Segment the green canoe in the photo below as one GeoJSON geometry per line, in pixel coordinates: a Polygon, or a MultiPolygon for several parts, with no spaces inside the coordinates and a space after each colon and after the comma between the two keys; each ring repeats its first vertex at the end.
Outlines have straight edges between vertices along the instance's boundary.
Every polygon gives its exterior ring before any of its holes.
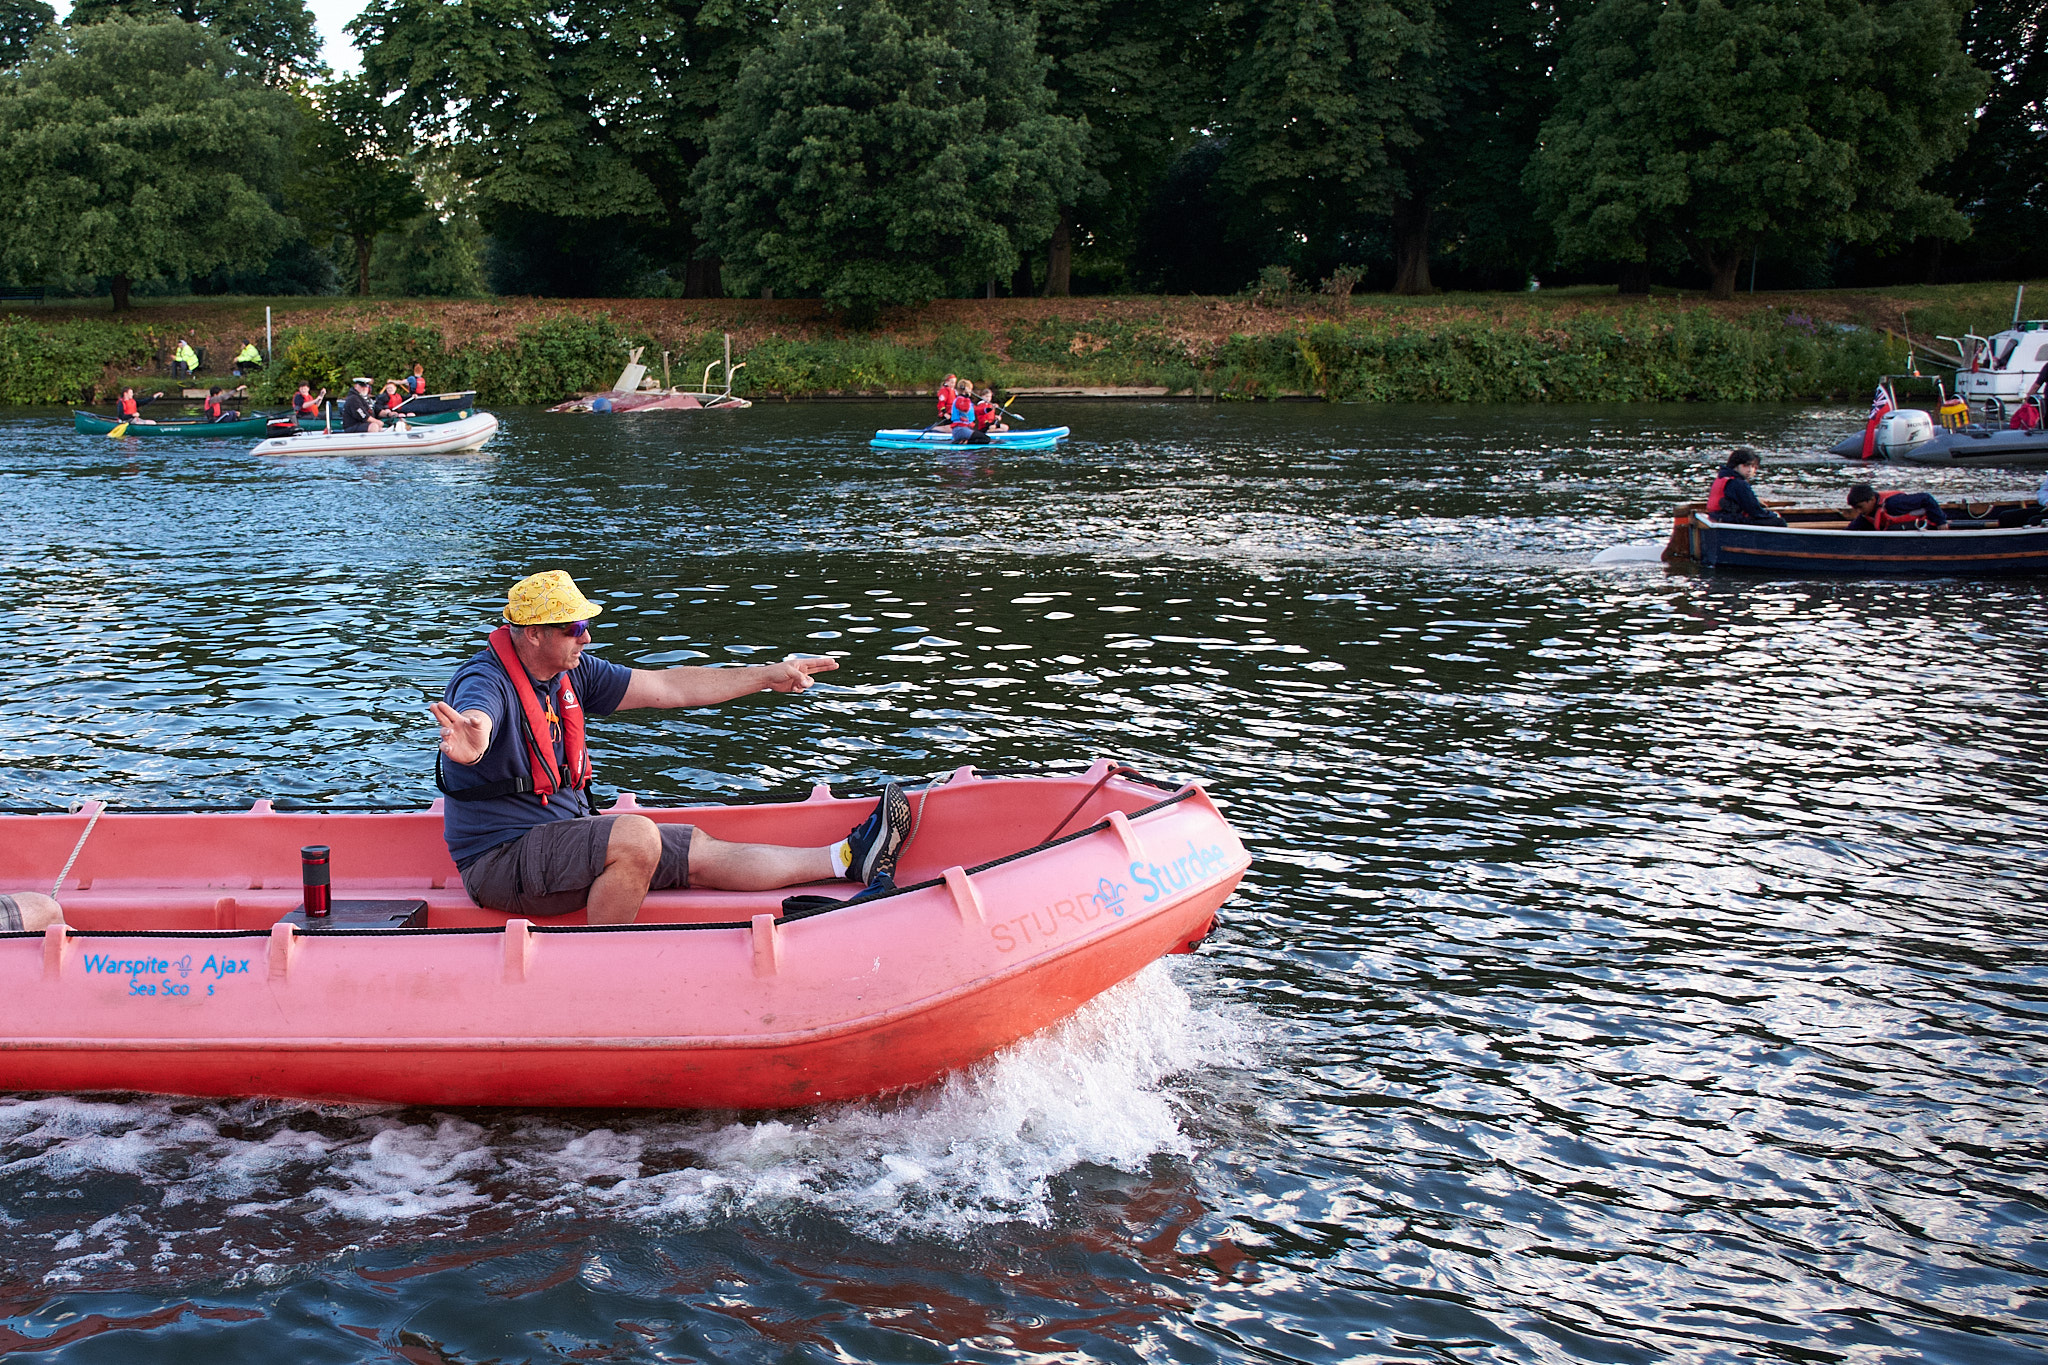
{"type": "MultiPolygon", "coordinates": [[[[143,438],[164,437],[239,438],[265,435],[270,418],[258,415],[236,420],[210,423],[194,420],[161,421],[141,420],[130,423],[124,434],[143,438]]],[[[74,410],[74,429],[81,434],[110,434],[119,423],[117,419],[74,410]]]]}

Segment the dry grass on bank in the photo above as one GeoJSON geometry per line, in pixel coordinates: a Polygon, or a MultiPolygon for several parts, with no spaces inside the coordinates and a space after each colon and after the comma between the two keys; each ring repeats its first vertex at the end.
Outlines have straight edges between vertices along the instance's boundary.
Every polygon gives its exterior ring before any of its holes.
{"type": "MultiPolygon", "coordinates": [[[[1491,322],[1510,330],[1530,330],[1580,315],[1702,308],[1733,318],[1768,309],[1823,321],[1897,330],[1906,319],[1917,335],[1972,325],[1981,331],[2004,325],[2011,315],[2015,285],[1993,283],[1864,290],[1768,291],[1719,302],[1700,294],[1669,292],[1627,299],[1597,287],[1508,294],[1444,294],[1414,298],[1361,294],[1336,310],[1311,297],[1289,307],[1258,306],[1243,297],[1156,296],[941,300],[916,310],[888,310],[880,321],[878,340],[921,345],[954,328],[984,333],[1001,353],[1008,331],[1054,318],[1077,324],[1156,325],[1193,343],[1215,344],[1232,335],[1266,335],[1331,320],[1425,331],[1451,323],[1491,322]]],[[[609,314],[622,329],[681,351],[708,334],[730,332],[739,352],[765,339],[810,340],[846,334],[815,301],[501,298],[479,300],[192,298],[144,300],[118,319],[99,299],[10,308],[25,319],[84,317],[125,321],[185,336],[215,356],[230,355],[249,339],[261,343],[265,303],[272,307],[274,331],[303,326],[370,328],[383,321],[403,321],[438,327],[449,346],[511,339],[523,328],[551,316],[609,314]]],[[[2036,315],[2048,315],[2048,280],[2030,284],[2036,315]]]]}

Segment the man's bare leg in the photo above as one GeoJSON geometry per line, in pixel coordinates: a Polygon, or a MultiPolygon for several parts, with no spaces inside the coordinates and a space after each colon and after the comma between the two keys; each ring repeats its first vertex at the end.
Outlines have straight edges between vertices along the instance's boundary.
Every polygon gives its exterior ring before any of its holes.
{"type": "Polygon", "coordinates": [[[590,924],[627,924],[635,921],[663,852],[659,828],[645,816],[623,814],[613,821],[607,845],[605,866],[590,888],[587,900],[587,917],[590,924]]]}
{"type": "Polygon", "coordinates": [[[839,877],[833,861],[833,846],[811,848],[725,842],[713,838],[699,828],[692,833],[689,852],[689,882],[692,887],[733,890],[767,890],[839,877]]]}
{"type": "Polygon", "coordinates": [[[63,912],[58,902],[49,896],[31,892],[17,892],[12,897],[22,922],[22,929],[33,932],[40,932],[52,924],[63,922],[63,912]]]}

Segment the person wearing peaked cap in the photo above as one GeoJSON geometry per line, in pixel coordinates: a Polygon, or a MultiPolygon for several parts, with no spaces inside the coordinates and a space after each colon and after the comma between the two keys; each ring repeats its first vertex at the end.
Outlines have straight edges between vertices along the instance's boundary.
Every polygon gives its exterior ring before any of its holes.
{"type": "Polygon", "coordinates": [[[370,390],[373,381],[368,377],[359,376],[352,379],[350,391],[341,401],[338,412],[341,430],[345,432],[380,432],[385,425],[374,414],[370,390]]]}
{"type": "Polygon", "coordinates": [[[502,621],[482,649],[460,667],[430,710],[440,729],[435,782],[444,795],[444,836],[467,890],[478,905],[525,917],[560,915],[586,907],[590,924],[633,922],[648,891],[691,887],[758,891],[839,877],[885,887],[912,826],[909,802],[892,782],[869,817],[832,845],[803,847],[726,842],[686,825],[655,822],[640,814],[595,814],[584,718],[627,709],[710,706],[763,691],[797,693],[810,687],[814,675],[838,667],[830,658],[809,657],[744,668],[633,669],[585,652],[602,604],[588,600],[564,570],[532,573],[509,589],[502,621]]]}

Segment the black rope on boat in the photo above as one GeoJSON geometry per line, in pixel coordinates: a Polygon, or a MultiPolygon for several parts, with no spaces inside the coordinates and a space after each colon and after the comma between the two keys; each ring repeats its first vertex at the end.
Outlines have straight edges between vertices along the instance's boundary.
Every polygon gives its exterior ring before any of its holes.
{"type": "Polygon", "coordinates": [[[1120,764],[1112,764],[1058,824],[1038,842],[1042,845],[1050,842],[1060,834],[1074,817],[1106,784],[1111,778],[1120,774],[1139,776],[1134,770],[1120,764]]]}

